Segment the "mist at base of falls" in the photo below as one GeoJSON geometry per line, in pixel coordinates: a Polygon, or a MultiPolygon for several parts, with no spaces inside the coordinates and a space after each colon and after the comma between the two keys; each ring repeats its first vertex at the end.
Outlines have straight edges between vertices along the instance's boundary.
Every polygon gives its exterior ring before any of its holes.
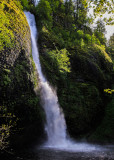
{"type": "Polygon", "coordinates": [[[63,144],[62,142],[58,144],[54,145],[51,145],[46,142],[44,144],[37,148],[38,150],[39,148],[42,149],[56,150],[60,151],[59,150],[67,152],[85,152],[90,153],[88,152],[92,152],[96,151],[94,152],[100,151],[98,152],[103,152],[107,151],[111,149],[114,149],[114,145],[103,145],[95,144],[91,144],[85,141],[79,141],[81,142],[73,140],[69,137],[68,138],[63,144]]]}

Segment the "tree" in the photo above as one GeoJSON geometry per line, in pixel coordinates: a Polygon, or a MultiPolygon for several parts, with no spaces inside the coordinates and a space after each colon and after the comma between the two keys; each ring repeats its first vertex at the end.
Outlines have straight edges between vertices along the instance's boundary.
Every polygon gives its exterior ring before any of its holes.
{"type": "Polygon", "coordinates": [[[95,36],[99,39],[100,43],[105,45],[106,43],[105,32],[106,34],[105,24],[100,18],[96,23],[97,25],[94,31],[95,36]]]}
{"type": "Polygon", "coordinates": [[[40,22],[40,24],[39,24],[41,28],[44,26],[49,29],[50,28],[52,27],[52,9],[49,2],[47,1],[49,0],[40,0],[36,8],[36,15],[37,15],[40,22]]]}
{"type": "Polygon", "coordinates": [[[49,2],[52,9],[52,16],[53,22],[53,26],[54,28],[57,24],[58,26],[58,23],[61,23],[63,26],[64,20],[64,5],[63,0],[48,0],[48,2],[49,2]]]}
{"type": "Polygon", "coordinates": [[[86,1],[82,0],[74,0],[74,13],[75,23],[77,26],[77,27],[82,29],[85,24],[86,24],[87,20],[87,5],[86,1]]]}
{"type": "MultiPolygon", "coordinates": [[[[35,4],[35,0],[28,0],[28,3],[31,4],[35,4]]],[[[38,0],[36,0],[36,1],[37,1],[38,0]]]]}
{"type": "MultiPolygon", "coordinates": [[[[95,1],[91,0],[88,0],[88,5],[90,9],[90,7],[92,7],[94,12],[94,15],[95,17],[99,15],[101,16],[107,12],[109,14],[114,13],[114,9],[113,11],[114,5],[113,0],[93,0],[95,1]]],[[[107,18],[104,19],[108,25],[114,24],[114,20],[113,17],[109,16],[111,17],[107,18]]],[[[84,0],[86,1],[87,1],[87,0],[84,0]]]]}
{"type": "Polygon", "coordinates": [[[70,55],[68,51],[66,49],[62,49],[60,50],[56,49],[56,50],[49,51],[48,54],[49,57],[53,65],[54,64],[56,66],[56,70],[57,68],[59,72],[62,73],[67,74],[65,73],[70,72],[70,63],[68,55],[69,56],[70,55]]]}
{"type": "Polygon", "coordinates": [[[109,40],[108,43],[108,49],[111,54],[112,52],[112,56],[114,60],[114,32],[112,36],[111,35],[109,40]]]}
{"type": "Polygon", "coordinates": [[[111,46],[114,50],[114,32],[113,34],[110,38],[108,44],[109,42],[109,46],[111,46]]]}
{"type": "Polygon", "coordinates": [[[28,7],[28,1],[26,0],[20,0],[22,5],[24,8],[25,9],[29,8],[28,7]]]}
{"type": "Polygon", "coordinates": [[[103,21],[104,20],[99,19],[96,23],[97,24],[96,31],[101,32],[104,34],[106,33],[105,24],[103,21]]]}
{"type": "Polygon", "coordinates": [[[68,0],[70,1],[66,0],[64,6],[65,4],[65,17],[64,26],[66,29],[70,28],[71,29],[74,19],[73,17],[74,7],[73,9],[73,4],[72,0],[68,0]]]}

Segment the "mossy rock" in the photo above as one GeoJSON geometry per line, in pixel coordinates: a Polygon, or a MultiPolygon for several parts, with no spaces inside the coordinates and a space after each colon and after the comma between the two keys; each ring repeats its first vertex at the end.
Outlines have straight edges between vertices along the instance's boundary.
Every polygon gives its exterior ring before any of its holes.
{"type": "Polygon", "coordinates": [[[105,81],[105,75],[102,70],[97,63],[96,63],[89,58],[80,54],[76,54],[72,63],[72,68],[74,73],[75,72],[77,75],[77,77],[81,76],[85,81],[90,81],[98,84],[99,83],[103,83],[101,82],[105,81]]]}
{"type": "Polygon", "coordinates": [[[0,66],[7,65],[9,66],[13,65],[13,64],[15,60],[18,56],[22,49],[25,49],[27,54],[29,55],[31,49],[29,44],[31,43],[30,38],[30,32],[28,24],[25,16],[21,8],[23,8],[22,7],[19,1],[13,0],[2,0],[4,1],[0,2],[0,39],[0,59],[2,59],[2,61],[0,61],[0,66]]]}
{"type": "MultiPolygon", "coordinates": [[[[7,143],[2,143],[1,146],[3,148],[7,147],[9,139],[11,145],[12,143],[14,148],[19,147],[17,146],[23,147],[28,144],[35,140],[36,134],[40,137],[42,136],[44,131],[43,122],[45,120],[43,111],[40,104],[39,87],[39,81],[38,76],[35,65],[32,58],[31,51],[31,38],[29,26],[21,6],[20,1],[14,0],[4,0],[0,2],[0,58],[0,105],[5,107],[6,112],[3,117],[0,121],[0,129],[4,124],[9,127],[9,137],[5,139],[7,143]],[[7,116],[9,114],[16,117],[14,118],[8,119],[7,116]],[[33,133],[31,125],[37,128],[33,133]],[[25,135],[30,132],[30,137],[25,135]],[[22,140],[16,143],[18,138],[22,140]],[[31,136],[31,140],[29,140],[31,136]]],[[[1,112],[5,109],[2,107],[1,112]]]]}
{"type": "Polygon", "coordinates": [[[96,129],[91,135],[89,138],[90,141],[97,142],[108,143],[106,142],[110,143],[114,143],[114,93],[111,94],[113,95],[109,95],[108,94],[109,93],[105,93],[109,96],[107,97],[109,97],[109,101],[105,109],[104,113],[104,117],[99,125],[96,129]]]}
{"type": "Polygon", "coordinates": [[[60,104],[64,111],[67,124],[69,133],[75,137],[79,137],[79,135],[83,135],[87,133],[93,129],[98,123],[99,122],[101,117],[99,117],[102,111],[102,101],[98,90],[95,86],[85,83],[80,83],[72,82],[71,80],[70,84],[68,81],[68,85],[67,88],[62,88],[62,91],[59,90],[59,100],[60,104]],[[100,118],[96,119],[96,117],[97,116],[100,118]]]}
{"type": "Polygon", "coordinates": [[[89,51],[91,56],[94,56],[92,58],[94,62],[98,64],[101,69],[101,70],[105,70],[105,74],[107,71],[107,73],[111,71],[112,71],[113,67],[113,63],[111,57],[107,52],[106,54],[105,48],[102,47],[98,45],[94,44],[93,47],[91,47],[89,51]]]}
{"type": "Polygon", "coordinates": [[[76,50],[71,50],[71,54],[72,52],[74,53],[69,56],[70,57],[71,67],[71,72],[66,74],[65,78],[59,71],[57,67],[56,63],[52,63],[47,53],[49,49],[45,46],[44,51],[40,56],[42,66],[45,74],[50,83],[57,88],[57,93],[59,100],[60,105],[63,109],[65,116],[68,129],[68,131],[73,137],[78,138],[76,137],[90,136],[91,134],[97,127],[102,120],[104,116],[105,110],[105,108],[107,104],[108,98],[104,96],[103,92],[104,88],[110,87],[111,83],[110,84],[112,69],[112,63],[109,56],[108,59],[105,59],[105,55],[100,52],[103,52],[99,49],[96,49],[93,45],[93,48],[89,48],[88,51],[84,52],[85,51],[77,47],[76,50]]]}
{"type": "Polygon", "coordinates": [[[109,97],[105,96],[104,89],[107,88],[111,88],[113,81],[113,65],[111,57],[105,52],[105,47],[101,45],[98,39],[93,35],[91,40],[92,31],[90,30],[88,35],[86,31],[84,31],[85,35],[84,35],[82,29],[80,34],[78,34],[75,32],[79,29],[77,27],[75,31],[68,29],[66,30],[62,28],[60,23],[55,24],[50,30],[47,22],[47,26],[43,24],[41,20],[41,25],[37,16],[36,15],[36,20],[38,24],[39,28],[39,37],[38,41],[40,45],[40,58],[43,71],[47,78],[50,83],[56,88],[59,101],[60,105],[63,109],[65,116],[68,128],[69,133],[74,137],[78,137],[89,136],[93,133],[100,124],[104,117],[105,113],[105,108],[108,102],[108,98],[109,97]],[[47,53],[55,49],[55,51],[63,49],[64,47],[69,51],[70,55],[69,55],[71,67],[70,73],[62,74],[60,72],[57,65],[57,60],[53,63],[47,53]],[[88,36],[88,42],[83,37],[88,36]],[[80,38],[79,35],[83,35],[80,38]]]}

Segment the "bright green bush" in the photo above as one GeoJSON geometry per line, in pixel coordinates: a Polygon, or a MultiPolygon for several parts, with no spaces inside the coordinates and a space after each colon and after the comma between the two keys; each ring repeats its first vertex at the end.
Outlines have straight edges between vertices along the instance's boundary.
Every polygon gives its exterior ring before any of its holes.
{"type": "Polygon", "coordinates": [[[41,28],[44,26],[47,28],[51,28],[52,24],[52,14],[51,16],[52,12],[52,9],[49,2],[46,0],[40,0],[40,1],[36,8],[36,15],[37,15],[40,22],[39,25],[41,28]]]}
{"type": "Polygon", "coordinates": [[[81,37],[82,39],[84,34],[82,30],[78,30],[77,33],[77,35],[80,40],[81,37]]]}
{"type": "Polygon", "coordinates": [[[104,47],[96,45],[95,46],[95,47],[105,59],[107,62],[112,63],[112,59],[111,58],[105,51],[104,47]]]}
{"type": "Polygon", "coordinates": [[[69,55],[68,51],[65,49],[61,49],[60,51],[58,50],[49,51],[48,54],[49,58],[50,57],[52,64],[55,63],[56,63],[59,71],[62,72],[70,72],[70,63],[68,55],[69,55]]]}

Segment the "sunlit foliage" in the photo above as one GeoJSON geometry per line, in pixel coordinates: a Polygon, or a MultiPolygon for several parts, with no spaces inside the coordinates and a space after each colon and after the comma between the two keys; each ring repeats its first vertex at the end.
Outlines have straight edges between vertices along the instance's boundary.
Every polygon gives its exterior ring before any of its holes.
{"type": "MultiPolygon", "coordinates": [[[[17,42],[18,44],[17,39],[19,37],[21,37],[22,40],[25,41],[24,39],[26,34],[24,29],[23,28],[27,26],[27,22],[25,18],[25,16],[21,9],[22,9],[22,7],[19,1],[12,0],[8,1],[9,0],[5,0],[1,2],[0,3],[0,50],[4,50],[4,47],[8,47],[10,48],[14,47],[17,42]]],[[[26,29],[27,31],[27,28],[26,29]]]]}
{"type": "Polygon", "coordinates": [[[51,59],[52,66],[54,62],[55,63],[56,63],[58,68],[60,72],[70,72],[70,63],[68,55],[69,57],[69,55],[68,51],[65,49],[60,50],[60,52],[57,48],[57,50],[55,50],[48,52],[48,55],[51,59]]]}
{"type": "Polygon", "coordinates": [[[88,0],[87,3],[88,3],[88,7],[92,7],[94,10],[94,14],[96,18],[97,15],[101,15],[99,16],[103,17],[101,16],[107,12],[109,14],[113,14],[108,18],[105,17],[104,19],[105,21],[108,25],[113,25],[114,23],[114,19],[113,15],[114,11],[114,4],[113,0],[93,0],[95,1],[91,0],[88,0]]]}
{"type": "Polygon", "coordinates": [[[114,92],[114,90],[107,88],[109,89],[104,89],[104,92],[111,94],[114,92]]]}
{"type": "Polygon", "coordinates": [[[112,60],[108,54],[106,53],[104,48],[102,47],[104,46],[100,46],[96,45],[95,46],[105,58],[105,60],[111,63],[112,63],[112,60]]]}
{"type": "MultiPolygon", "coordinates": [[[[90,8],[90,4],[92,8],[93,6],[95,16],[99,15],[101,12],[98,5],[102,6],[102,10],[106,1],[68,0],[63,1],[57,0],[45,0],[49,2],[50,6],[49,12],[48,10],[43,11],[43,5],[41,6],[40,2],[44,2],[44,0],[41,0],[40,1],[36,9],[36,20],[38,25],[39,31],[39,43],[41,53],[40,58],[43,70],[50,83],[57,87],[57,91],[60,104],[63,107],[67,124],[68,126],[68,132],[75,137],[89,132],[86,130],[92,131],[92,128],[97,127],[101,123],[101,119],[103,119],[107,100],[104,99],[105,94],[103,91],[107,86],[112,85],[113,64],[111,55],[107,50],[107,42],[105,38],[105,26],[103,21],[99,20],[97,23],[96,28],[91,28],[90,26],[93,20],[93,17],[88,17],[87,13],[90,8]],[[50,22],[45,18],[48,13],[51,17],[50,22]],[[42,12],[44,16],[40,19],[42,12]],[[100,118],[96,119],[96,116],[100,118]]],[[[111,120],[108,114],[109,123],[111,120]]],[[[112,128],[111,132],[114,130],[112,128]]]]}

